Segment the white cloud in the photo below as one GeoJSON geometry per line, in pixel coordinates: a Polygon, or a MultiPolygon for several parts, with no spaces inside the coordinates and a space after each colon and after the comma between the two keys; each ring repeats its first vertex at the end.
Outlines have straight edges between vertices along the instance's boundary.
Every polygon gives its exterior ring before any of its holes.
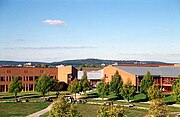
{"type": "Polygon", "coordinates": [[[50,46],[46,47],[8,47],[3,49],[7,49],[11,50],[12,48],[12,50],[16,49],[29,50],[45,50],[58,49],[85,49],[92,48],[96,48],[98,47],[90,46],[50,46]]]}
{"type": "Polygon", "coordinates": [[[169,28],[166,28],[162,31],[167,32],[171,31],[170,30],[169,28]]]}
{"type": "Polygon", "coordinates": [[[44,24],[55,25],[65,25],[65,22],[61,20],[54,20],[49,19],[42,21],[44,24]]]}

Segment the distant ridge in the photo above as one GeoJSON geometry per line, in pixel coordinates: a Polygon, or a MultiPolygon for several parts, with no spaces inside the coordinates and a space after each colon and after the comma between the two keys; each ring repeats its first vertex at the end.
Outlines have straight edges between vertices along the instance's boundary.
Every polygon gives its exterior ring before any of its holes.
{"type": "Polygon", "coordinates": [[[144,64],[166,64],[165,62],[155,61],[146,61],[130,60],[107,60],[99,59],[89,58],[87,59],[80,59],[70,60],[66,60],[58,62],[50,62],[52,63],[44,62],[40,62],[36,61],[38,62],[26,61],[0,61],[0,66],[5,65],[15,65],[15,66],[20,64],[22,65],[26,63],[39,64],[43,64],[55,66],[57,65],[64,64],[62,65],[67,65],[80,66],[84,64],[91,65],[99,65],[103,64],[108,65],[116,63],[123,64],[135,64],[139,63],[144,64]]]}

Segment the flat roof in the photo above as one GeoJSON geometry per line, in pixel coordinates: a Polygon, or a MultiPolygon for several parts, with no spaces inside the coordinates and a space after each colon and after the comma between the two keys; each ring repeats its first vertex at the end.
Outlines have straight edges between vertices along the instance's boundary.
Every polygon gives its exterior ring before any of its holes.
{"type": "Polygon", "coordinates": [[[151,74],[151,75],[155,76],[168,77],[178,77],[178,76],[180,73],[180,67],[168,66],[152,67],[146,67],[130,66],[114,66],[114,67],[130,73],[138,76],[142,76],[147,73],[148,70],[151,74]]]}

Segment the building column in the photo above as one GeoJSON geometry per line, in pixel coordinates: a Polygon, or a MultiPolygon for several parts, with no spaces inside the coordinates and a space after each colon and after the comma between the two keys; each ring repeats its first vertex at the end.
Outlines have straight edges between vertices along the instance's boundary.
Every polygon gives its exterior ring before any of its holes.
{"type": "Polygon", "coordinates": [[[3,86],[5,86],[4,89],[5,87],[4,91],[7,92],[6,88],[6,84],[3,86]]]}
{"type": "Polygon", "coordinates": [[[136,77],[136,86],[137,84],[136,89],[136,93],[139,93],[139,79],[137,75],[136,77]]]}

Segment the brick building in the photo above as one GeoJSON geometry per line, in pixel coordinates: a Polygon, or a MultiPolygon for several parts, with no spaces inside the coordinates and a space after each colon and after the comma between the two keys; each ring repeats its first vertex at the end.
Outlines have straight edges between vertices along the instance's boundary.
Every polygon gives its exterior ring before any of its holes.
{"type": "Polygon", "coordinates": [[[68,83],[70,83],[76,76],[77,78],[77,69],[72,66],[61,66],[59,67],[49,68],[45,68],[27,67],[0,67],[0,92],[8,92],[10,82],[11,82],[14,77],[18,77],[22,82],[23,87],[23,91],[34,91],[35,87],[35,83],[36,79],[38,79],[43,73],[48,75],[52,78],[59,80],[57,81],[62,81],[68,83]]]}
{"type": "Polygon", "coordinates": [[[173,83],[178,77],[178,76],[180,73],[180,67],[172,66],[163,66],[153,67],[135,66],[111,66],[111,65],[104,68],[104,76],[105,82],[109,82],[111,81],[113,76],[116,71],[117,70],[121,76],[123,81],[123,82],[127,82],[128,79],[130,79],[132,83],[136,88],[136,91],[139,92],[140,88],[140,83],[145,73],[146,75],[147,71],[149,71],[153,77],[154,81],[157,85],[163,89],[163,91],[171,91],[171,87],[173,83]]]}

